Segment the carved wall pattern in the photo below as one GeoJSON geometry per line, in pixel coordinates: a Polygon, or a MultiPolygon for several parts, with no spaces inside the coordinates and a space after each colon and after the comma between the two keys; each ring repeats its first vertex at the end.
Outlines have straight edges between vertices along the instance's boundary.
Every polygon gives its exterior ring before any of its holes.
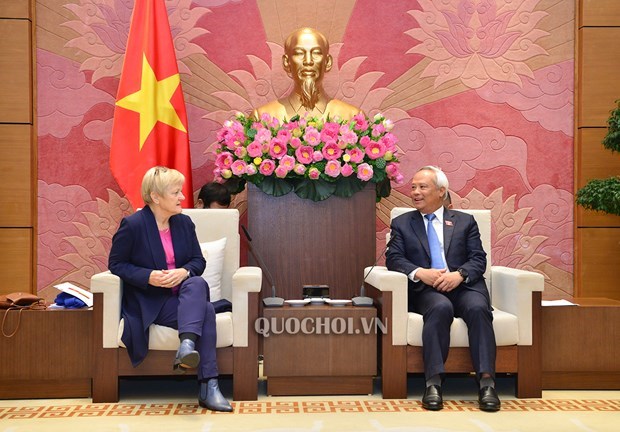
{"type": "MultiPolygon", "coordinates": [[[[326,90],[332,95],[360,107],[371,116],[380,111],[395,122],[406,183],[377,206],[378,251],[382,249],[392,206],[410,206],[407,185],[417,168],[428,163],[442,166],[450,179],[456,208],[491,208],[494,223],[492,263],[540,271],[547,279],[546,296],[573,295],[573,100],[574,0],[395,0],[388,2],[360,0],[294,2],[290,0],[166,0],[187,104],[194,182],[196,189],[211,178],[216,130],[237,111],[246,112],[289,91],[290,81],[280,66],[283,40],[294,29],[308,24],[321,30],[329,38],[335,66],[326,77],[326,90]]],[[[87,285],[90,275],[105,269],[112,234],[130,208],[111,175],[108,165],[113,109],[133,3],[110,0],[37,0],[38,161],[39,173],[38,291],[50,299],[55,293],[50,286],[66,279],[87,285]]],[[[244,193],[235,198],[235,205],[245,212],[244,193]]]]}

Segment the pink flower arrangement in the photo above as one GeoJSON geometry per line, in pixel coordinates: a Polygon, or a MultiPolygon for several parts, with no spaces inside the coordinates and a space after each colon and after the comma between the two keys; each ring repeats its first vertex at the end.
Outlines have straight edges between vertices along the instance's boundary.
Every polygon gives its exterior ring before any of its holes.
{"type": "Polygon", "coordinates": [[[296,116],[282,124],[276,119],[264,114],[259,121],[239,113],[234,120],[226,122],[218,134],[219,145],[216,149],[214,175],[218,182],[238,181],[237,191],[241,191],[248,180],[267,193],[278,196],[294,190],[299,196],[317,201],[333,195],[347,197],[362,189],[367,182],[377,183],[377,199],[389,195],[391,180],[400,185],[404,179],[399,170],[397,138],[390,132],[394,124],[379,114],[370,119],[359,113],[350,122],[335,119],[300,118],[296,116]]]}

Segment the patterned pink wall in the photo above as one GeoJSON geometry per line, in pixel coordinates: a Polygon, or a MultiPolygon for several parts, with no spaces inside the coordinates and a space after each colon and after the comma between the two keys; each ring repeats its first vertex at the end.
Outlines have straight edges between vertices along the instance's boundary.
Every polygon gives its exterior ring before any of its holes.
{"type": "MultiPolygon", "coordinates": [[[[456,208],[491,208],[494,222],[492,263],[533,270],[546,275],[546,297],[572,295],[573,251],[573,100],[574,0],[347,0],[166,0],[187,104],[195,189],[211,178],[216,130],[237,111],[246,112],[288,92],[290,83],[280,66],[283,40],[293,30],[304,25],[318,28],[329,38],[335,66],[326,78],[326,90],[333,96],[360,107],[371,116],[380,111],[395,122],[406,183],[377,206],[378,249],[388,229],[390,208],[410,205],[407,185],[416,169],[425,164],[439,164],[449,176],[456,208]]],[[[39,204],[38,290],[49,299],[57,294],[50,286],[66,279],[87,286],[90,275],[105,269],[112,234],[130,208],[111,175],[108,164],[112,116],[133,2],[117,0],[37,0],[37,45],[39,204]]],[[[246,207],[244,193],[235,198],[235,205],[243,212],[246,207]]]]}

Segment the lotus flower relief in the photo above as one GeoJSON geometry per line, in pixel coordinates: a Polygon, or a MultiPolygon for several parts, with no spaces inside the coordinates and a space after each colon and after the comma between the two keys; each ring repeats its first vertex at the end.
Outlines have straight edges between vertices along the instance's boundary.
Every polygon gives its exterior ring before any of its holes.
{"type": "MultiPolygon", "coordinates": [[[[99,78],[120,76],[122,67],[134,2],[125,0],[79,0],[79,3],[69,3],[64,6],[76,16],[78,20],[69,20],[62,25],[75,31],[78,36],[67,42],[66,47],[78,49],[86,53],[88,57],[81,65],[81,70],[89,70],[93,71],[92,83],[96,82],[99,78]]],[[[189,68],[183,63],[184,58],[195,53],[204,53],[203,49],[190,41],[208,31],[195,27],[196,21],[210,11],[202,7],[192,7],[192,0],[165,0],[166,7],[169,12],[169,22],[175,46],[179,69],[180,73],[190,73],[189,68]]]]}
{"type": "Polygon", "coordinates": [[[479,88],[490,80],[514,83],[521,86],[521,76],[533,77],[533,72],[525,61],[537,55],[547,55],[546,51],[534,42],[548,33],[534,27],[547,13],[533,10],[540,0],[419,0],[422,10],[413,10],[409,12],[421,26],[406,33],[422,43],[407,52],[425,55],[431,61],[422,73],[421,77],[435,77],[435,89],[446,82],[458,79],[465,85],[471,88],[479,88]]]}

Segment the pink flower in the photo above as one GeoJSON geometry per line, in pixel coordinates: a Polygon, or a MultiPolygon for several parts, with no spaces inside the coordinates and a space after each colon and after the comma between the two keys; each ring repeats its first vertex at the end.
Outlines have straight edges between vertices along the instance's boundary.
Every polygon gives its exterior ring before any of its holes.
{"type": "Polygon", "coordinates": [[[399,173],[399,164],[397,163],[388,163],[386,166],[386,172],[389,178],[395,178],[399,173]]]}
{"type": "Polygon", "coordinates": [[[321,136],[317,129],[314,129],[316,128],[309,126],[311,127],[307,127],[304,135],[304,139],[307,144],[313,146],[313,147],[317,145],[321,142],[321,136]]]}
{"type": "Polygon", "coordinates": [[[266,113],[262,113],[260,117],[260,120],[266,123],[270,122],[272,118],[270,114],[266,113]]]}
{"type": "Polygon", "coordinates": [[[380,124],[375,124],[372,126],[372,130],[371,135],[374,137],[378,137],[385,132],[385,128],[383,124],[379,123],[380,124]]]}
{"type": "Polygon", "coordinates": [[[397,139],[393,134],[387,133],[379,139],[379,142],[383,143],[385,146],[387,151],[394,153],[396,152],[396,144],[398,140],[397,139]]]}
{"type": "Polygon", "coordinates": [[[341,169],[341,175],[344,177],[348,177],[353,174],[353,169],[351,165],[347,163],[348,164],[344,164],[341,169]]]}
{"type": "Polygon", "coordinates": [[[289,155],[285,155],[280,161],[280,166],[284,167],[287,171],[287,172],[292,170],[294,168],[295,164],[295,158],[289,155]]]}
{"type": "Polygon", "coordinates": [[[255,140],[261,143],[268,143],[271,139],[272,138],[270,129],[263,128],[258,130],[255,136],[255,140]]]}
{"type": "Polygon", "coordinates": [[[308,177],[313,180],[315,180],[319,178],[320,177],[320,173],[318,169],[314,167],[313,167],[308,170],[308,177]]]}
{"type": "Polygon", "coordinates": [[[248,145],[247,150],[248,155],[253,158],[262,156],[263,152],[262,150],[262,146],[258,141],[254,141],[248,145]]]}
{"type": "Polygon", "coordinates": [[[288,143],[291,139],[292,135],[291,132],[285,129],[280,129],[277,134],[277,138],[281,139],[283,143],[288,143]]]}
{"type": "Polygon", "coordinates": [[[247,153],[247,149],[245,147],[241,146],[240,146],[235,149],[234,153],[236,157],[241,158],[245,157],[247,153]]]}
{"type": "Polygon", "coordinates": [[[269,152],[270,156],[276,159],[279,159],[286,155],[287,150],[286,146],[280,139],[276,138],[273,138],[270,145],[269,152]]]}
{"type": "Polygon", "coordinates": [[[245,173],[250,176],[254,175],[258,172],[256,166],[253,164],[247,164],[245,173]]]}
{"type": "Polygon", "coordinates": [[[342,149],[337,145],[335,141],[331,141],[324,146],[322,150],[322,153],[326,160],[334,160],[339,158],[342,154],[342,149]]]}
{"type": "Polygon", "coordinates": [[[261,162],[261,163],[259,167],[259,172],[263,175],[268,176],[272,174],[275,169],[276,166],[274,161],[270,159],[266,159],[261,162]]]}
{"type": "Polygon", "coordinates": [[[246,172],[246,168],[247,164],[242,160],[237,160],[232,164],[231,168],[233,175],[237,176],[241,176],[246,172]]]}
{"type": "Polygon", "coordinates": [[[284,123],[283,126],[286,130],[291,131],[299,127],[299,122],[297,121],[293,122],[284,123]]]}
{"type": "Polygon", "coordinates": [[[358,166],[357,176],[360,180],[364,181],[368,181],[372,179],[374,173],[373,170],[372,166],[371,166],[367,163],[363,163],[358,166]]]}
{"type": "Polygon", "coordinates": [[[275,175],[279,178],[285,178],[287,175],[289,171],[284,167],[281,165],[279,165],[275,170],[275,175]]]}
{"type": "Polygon", "coordinates": [[[350,162],[355,163],[361,163],[364,157],[364,153],[360,148],[356,147],[354,147],[354,148],[346,150],[346,155],[347,153],[350,157],[350,162]]]}
{"type": "Polygon", "coordinates": [[[233,162],[233,155],[229,152],[222,152],[217,155],[215,162],[215,165],[221,170],[230,168],[233,162]]]}
{"type": "Polygon", "coordinates": [[[275,117],[270,120],[272,121],[267,122],[267,124],[270,128],[275,129],[279,128],[280,123],[278,118],[275,118],[275,117]]]}
{"type": "Polygon", "coordinates": [[[379,158],[383,156],[384,155],[386,150],[385,147],[382,143],[376,142],[371,142],[366,148],[366,153],[370,159],[374,160],[379,158]]]}
{"type": "Polygon", "coordinates": [[[301,146],[302,143],[300,139],[296,137],[295,137],[290,140],[290,144],[292,148],[296,149],[301,146]]]}
{"type": "Polygon", "coordinates": [[[322,152],[317,150],[313,152],[313,161],[318,162],[323,160],[324,158],[322,152]]]}
{"type": "Polygon", "coordinates": [[[301,163],[297,163],[299,164],[296,164],[293,170],[296,174],[300,175],[304,175],[306,171],[306,166],[301,163]]]}
{"type": "Polygon", "coordinates": [[[335,140],[338,136],[340,125],[334,122],[326,122],[323,126],[321,133],[321,140],[324,142],[328,142],[331,138],[331,140],[335,140]]]}
{"type": "Polygon", "coordinates": [[[295,151],[295,155],[298,161],[303,164],[309,164],[313,161],[312,157],[313,151],[312,147],[308,146],[301,146],[295,151]]]}
{"type": "Polygon", "coordinates": [[[360,139],[359,143],[364,147],[366,147],[370,144],[371,140],[370,137],[366,136],[364,136],[360,139]]]}
{"type": "Polygon", "coordinates": [[[398,173],[394,179],[394,180],[397,185],[401,185],[404,184],[404,177],[403,175],[399,173],[399,175],[398,173]]]}
{"type": "Polygon", "coordinates": [[[367,130],[369,125],[368,124],[366,117],[361,113],[359,113],[353,117],[354,127],[355,130],[362,132],[367,130]]]}
{"type": "Polygon", "coordinates": [[[335,160],[329,160],[326,165],[325,168],[325,173],[329,176],[335,178],[339,176],[341,170],[341,166],[339,162],[335,160]]]}
{"type": "Polygon", "coordinates": [[[358,139],[358,138],[357,134],[346,126],[347,127],[344,126],[340,128],[340,139],[348,144],[353,144],[357,143],[358,139]]]}

